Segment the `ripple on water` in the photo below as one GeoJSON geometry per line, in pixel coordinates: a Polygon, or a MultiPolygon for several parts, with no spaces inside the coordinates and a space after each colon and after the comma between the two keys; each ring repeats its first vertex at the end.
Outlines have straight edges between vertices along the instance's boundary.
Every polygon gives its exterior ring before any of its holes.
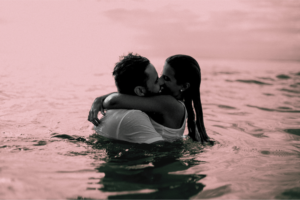
{"type": "Polygon", "coordinates": [[[47,142],[45,141],[38,141],[38,143],[36,144],[33,145],[35,146],[42,146],[47,144],[47,142]]]}
{"type": "Polygon", "coordinates": [[[246,105],[246,106],[255,108],[266,111],[275,112],[280,112],[295,113],[300,113],[300,110],[293,110],[287,107],[277,107],[280,109],[275,109],[262,107],[250,105],[246,105]]]}
{"type": "Polygon", "coordinates": [[[252,84],[265,85],[274,85],[272,84],[260,81],[254,80],[246,80],[238,79],[235,81],[239,82],[252,84]]]}
{"type": "Polygon", "coordinates": [[[269,96],[276,96],[274,94],[268,93],[263,93],[264,95],[269,96]]]}
{"type": "Polygon", "coordinates": [[[264,80],[274,81],[274,79],[270,77],[257,77],[264,80]]]}
{"type": "Polygon", "coordinates": [[[290,79],[291,77],[287,75],[283,74],[282,74],[275,76],[279,79],[290,79]]]}
{"type": "Polygon", "coordinates": [[[237,108],[226,105],[218,105],[219,108],[228,109],[235,109],[237,108]]]}
{"type": "Polygon", "coordinates": [[[278,195],[274,198],[279,199],[299,199],[300,197],[300,187],[296,187],[294,188],[288,189],[283,192],[279,195],[278,195]]]}
{"type": "Polygon", "coordinates": [[[268,149],[270,150],[261,150],[260,153],[264,155],[276,156],[281,157],[292,156],[296,156],[294,155],[298,156],[300,154],[297,152],[290,152],[278,149],[273,149],[275,150],[268,149]]]}
{"type": "Polygon", "coordinates": [[[260,138],[264,138],[269,137],[264,133],[268,130],[255,126],[252,122],[241,122],[239,123],[233,123],[231,127],[232,128],[249,134],[255,137],[260,138]]]}
{"type": "Polygon", "coordinates": [[[300,83],[298,82],[294,84],[289,85],[291,86],[289,87],[295,88],[300,87],[300,83]]]}
{"type": "Polygon", "coordinates": [[[300,136],[300,129],[285,129],[284,131],[291,134],[295,135],[300,136]]]}
{"type": "Polygon", "coordinates": [[[278,109],[285,110],[292,110],[292,108],[288,107],[281,106],[279,107],[278,108],[278,109]]]}
{"type": "Polygon", "coordinates": [[[238,111],[232,112],[235,110],[240,110],[237,108],[232,106],[224,105],[217,105],[219,109],[220,108],[226,110],[227,110],[226,114],[233,115],[244,116],[249,114],[251,113],[245,112],[241,112],[243,111],[239,112],[238,111]]]}
{"type": "Polygon", "coordinates": [[[292,93],[300,94],[300,91],[298,90],[293,90],[284,88],[279,90],[282,91],[292,93]]]}
{"type": "Polygon", "coordinates": [[[227,185],[223,185],[225,186],[218,187],[214,189],[206,190],[202,192],[198,195],[195,197],[198,199],[204,199],[217,198],[222,196],[226,194],[231,192],[231,185],[229,184],[227,185]]]}

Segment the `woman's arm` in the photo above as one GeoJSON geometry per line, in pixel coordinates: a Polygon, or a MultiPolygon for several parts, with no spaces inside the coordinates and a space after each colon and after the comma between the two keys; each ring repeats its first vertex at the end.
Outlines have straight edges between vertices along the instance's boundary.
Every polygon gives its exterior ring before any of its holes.
{"type": "Polygon", "coordinates": [[[95,99],[89,112],[88,121],[92,122],[95,126],[98,126],[100,124],[100,120],[98,118],[98,113],[101,112],[103,116],[104,114],[105,116],[103,105],[104,100],[110,95],[115,93],[111,93],[109,94],[98,97],[95,99]]]}
{"type": "Polygon", "coordinates": [[[176,112],[176,110],[181,109],[182,109],[182,107],[178,101],[173,97],[168,95],[159,95],[148,97],[142,97],[117,93],[115,93],[110,95],[105,99],[103,103],[103,107],[106,109],[133,109],[140,110],[144,112],[152,112],[159,113],[163,114],[167,112],[176,112]]]}

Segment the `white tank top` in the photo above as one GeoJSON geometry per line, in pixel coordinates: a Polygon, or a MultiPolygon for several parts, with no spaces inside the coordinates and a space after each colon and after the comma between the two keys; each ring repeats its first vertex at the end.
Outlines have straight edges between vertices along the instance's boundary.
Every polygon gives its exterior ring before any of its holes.
{"type": "Polygon", "coordinates": [[[172,142],[179,139],[182,139],[183,137],[184,132],[186,124],[187,115],[187,111],[183,102],[179,101],[179,102],[183,104],[185,110],[185,114],[183,122],[180,128],[179,129],[175,129],[167,127],[164,126],[158,123],[151,118],[150,119],[151,122],[155,129],[163,138],[165,140],[169,142],[172,142]]]}

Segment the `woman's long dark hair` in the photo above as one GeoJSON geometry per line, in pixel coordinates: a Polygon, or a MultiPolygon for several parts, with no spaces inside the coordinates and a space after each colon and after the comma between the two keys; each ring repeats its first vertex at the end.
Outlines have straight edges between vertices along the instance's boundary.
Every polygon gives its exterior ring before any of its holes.
{"type": "Polygon", "coordinates": [[[200,92],[201,74],[200,67],[198,63],[195,59],[190,56],[184,55],[175,55],[166,59],[166,61],[173,69],[175,73],[175,77],[178,84],[182,84],[189,83],[190,87],[183,92],[183,98],[188,114],[188,127],[189,135],[193,140],[202,142],[208,141],[209,138],[207,134],[204,126],[202,106],[200,96],[200,92]],[[196,127],[200,135],[200,138],[196,132],[196,127]],[[195,119],[195,113],[196,115],[196,122],[195,119]]]}

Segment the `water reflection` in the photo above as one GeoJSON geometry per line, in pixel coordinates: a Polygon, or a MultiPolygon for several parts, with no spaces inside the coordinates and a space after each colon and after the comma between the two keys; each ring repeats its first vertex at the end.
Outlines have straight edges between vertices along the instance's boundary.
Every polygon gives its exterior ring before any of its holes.
{"type": "Polygon", "coordinates": [[[201,164],[201,161],[195,159],[191,154],[197,154],[201,152],[203,147],[199,144],[192,144],[187,140],[164,144],[133,144],[119,141],[115,141],[100,137],[94,145],[94,148],[101,149],[105,149],[107,155],[99,159],[107,161],[96,168],[100,172],[106,175],[97,183],[101,185],[99,189],[103,192],[113,192],[113,194],[107,198],[112,199],[187,199],[201,192],[205,186],[198,181],[207,176],[202,174],[187,174],[189,168],[193,166],[201,164]],[[187,154],[189,158],[184,158],[187,154]],[[184,170],[184,174],[179,172],[184,170]]]}

